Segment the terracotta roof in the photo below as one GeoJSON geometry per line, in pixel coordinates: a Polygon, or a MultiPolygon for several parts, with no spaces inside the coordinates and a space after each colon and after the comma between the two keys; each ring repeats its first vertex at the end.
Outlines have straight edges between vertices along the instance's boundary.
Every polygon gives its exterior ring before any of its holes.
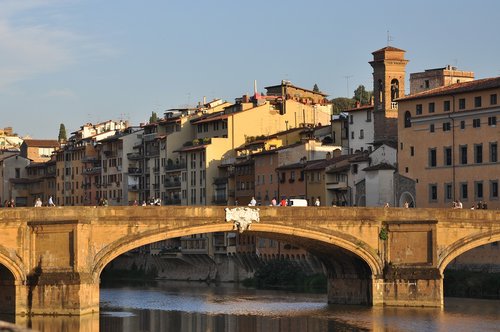
{"type": "Polygon", "coordinates": [[[43,148],[52,147],[59,147],[59,142],[56,140],[33,139],[26,139],[28,140],[24,140],[23,143],[31,147],[45,147],[43,148]]]}
{"type": "Polygon", "coordinates": [[[183,147],[174,151],[175,152],[185,152],[199,150],[205,149],[208,145],[209,144],[202,144],[198,145],[190,146],[183,147]]]}
{"type": "Polygon", "coordinates": [[[389,164],[385,163],[380,163],[382,164],[379,164],[367,167],[363,169],[363,171],[367,171],[384,170],[395,170],[397,169],[393,166],[389,164]]]}
{"type": "Polygon", "coordinates": [[[382,48],[371,53],[373,54],[382,52],[387,51],[395,51],[406,52],[406,51],[392,46],[389,46],[382,48]]]}
{"type": "Polygon", "coordinates": [[[331,158],[329,159],[323,159],[316,163],[311,164],[306,167],[305,170],[308,171],[324,169],[329,166],[333,164],[337,163],[350,157],[353,157],[350,155],[339,155],[341,156],[331,158]]]}
{"type": "Polygon", "coordinates": [[[348,109],[343,112],[350,112],[359,111],[363,111],[372,109],[372,110],[374,109],[374,105],[363,105],[359,107],[355,107],[350,109],[348,109]]]}
{"type": "Polygon", "coordinates": [[[433,89],[410,95],[398,99],[395,101],[403,101],[431,97],[453,94],[472,92],[475,91],[492,89],[500,87],[500,76],[498,77],[488,78],[476,80],[444,86],[433,89]]]}
{"type": "Polygon", "coordinates": [[[194,124],[199,124],[209,122],[226,119],[228,118],[230,114],[218,114],[214,116],[210,116],[211,114],[209,116],[195,119],[191,120],[191,123],[194,124]]]}

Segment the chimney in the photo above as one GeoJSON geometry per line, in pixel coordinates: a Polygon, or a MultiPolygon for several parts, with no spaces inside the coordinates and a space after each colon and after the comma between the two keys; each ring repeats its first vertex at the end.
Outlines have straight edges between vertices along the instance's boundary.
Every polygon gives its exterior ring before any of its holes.
{"type": "Polygon", "coordinates": [[[355,106],[357,108],[359,108],[361,106],[360,101],[356,101],[355,106]]]}

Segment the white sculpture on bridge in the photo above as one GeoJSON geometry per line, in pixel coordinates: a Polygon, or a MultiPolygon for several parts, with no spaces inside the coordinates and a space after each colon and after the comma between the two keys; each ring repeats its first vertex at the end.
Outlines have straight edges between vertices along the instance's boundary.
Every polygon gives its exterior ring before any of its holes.
{"type": "Polygon", "coordinates": [[[233,229],[237,229],[239,233],[241,233],[246,230],[249,230],[252,223],[252,221],[258,222],[260,221],[259,212],[260,209],[256,208],[243,207],[233,208],[234,209],[225,208],[226,214],[226,222],[234,221],[233,229]]]}

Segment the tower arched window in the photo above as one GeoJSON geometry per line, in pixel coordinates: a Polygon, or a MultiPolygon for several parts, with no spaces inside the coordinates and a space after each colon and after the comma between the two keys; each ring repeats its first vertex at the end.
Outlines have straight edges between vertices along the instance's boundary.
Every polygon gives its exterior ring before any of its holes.
{"type": "Polygon", "coordinates": [[[391,79],[391,102],[394,102],[395,100],[395,99],[399,98],[399,82],[397,79],[393,79],[392,81],[391,79]]]}
{"type": "Polygon", "coordinates": [[[407,128],[411,127],[411,113],[408,111],[406,111],[404,115],[404,127],[407,128]]]}

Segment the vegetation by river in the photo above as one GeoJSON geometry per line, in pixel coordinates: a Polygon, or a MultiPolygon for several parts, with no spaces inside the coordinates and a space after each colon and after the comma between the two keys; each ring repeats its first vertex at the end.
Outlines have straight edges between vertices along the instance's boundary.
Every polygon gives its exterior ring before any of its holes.
{"type": "Polygon", "coordinates": [[[242,284],[248,287],[252,286],[261,289],[278,289],[293,290],[316,293],[326,293],[327,287],[327,282],[325,274],[320,274],[306,275],[294,261],[284,260],[273,260],[263,264],[262,266],[258,268],[253,277],[255,278],[245,279],[242,284]]]}
{"type": "Polygon", "coordinates": [[[457,270],[445,270],[444,287],[444,293],[445,297],[449,296],[456,297],[490,299],[500,299],[500,273],[490,273],[479,271],[457,270]]]}

